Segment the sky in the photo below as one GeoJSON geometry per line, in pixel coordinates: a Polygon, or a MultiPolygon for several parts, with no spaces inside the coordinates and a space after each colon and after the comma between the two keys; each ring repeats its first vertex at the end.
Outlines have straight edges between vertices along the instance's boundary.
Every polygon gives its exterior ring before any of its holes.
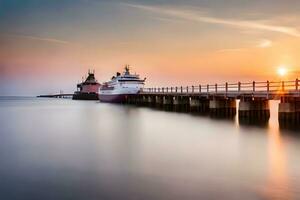
{"type": "Polygon", "coordinates": [[[0,0],[0,95],[32,95],[57,93],[61,91],[68,93],[76,90],[76,85],[86,74],[89,68],[95,70],[98,81],[102,82],[106,81],[118,71],[122,71],[125,64],[129,64],[133,72],[137,72],[143,77],[147,77],[146,87],[163,86],[197,85],[199,84],[262,80],[294,79],[300,75],[300,24],[299,19],[300,1],[294,0],[184,0],[39,0],[0,0]],[[288,69],[287,77],[278,77],[276,71],[280,66],[288,69]]]}

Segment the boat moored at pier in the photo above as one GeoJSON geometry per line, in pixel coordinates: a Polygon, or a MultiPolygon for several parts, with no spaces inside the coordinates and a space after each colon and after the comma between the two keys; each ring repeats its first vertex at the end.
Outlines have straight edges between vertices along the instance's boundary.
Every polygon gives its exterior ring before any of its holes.
{"type": "Polygon", "coordinates": [[[95,73],[89,70],[88,75],[85,81],[80,82],[82,83],[77,84],[77,91],[74,92],[72,99],[75,100],[99,100],[98,95],[98,93],[100,85],[97,81],[95,77],[95,73]]]}
{"type": "Polygon", "coordinates": [[[110,81],[106,82],[102,84],[99,90],[99,100],[102,102],[120,103],[124,102],[129,95],[135,95],[139,93],[144,86],[144,85],[146,78],[142,79],[141,80],[138,74],[132,74],[131,75],[130,70],[128,65],[125,65],[125,70],[122,74],[118,72],[117,71],[116,76],[113,76],[110,81]]]}

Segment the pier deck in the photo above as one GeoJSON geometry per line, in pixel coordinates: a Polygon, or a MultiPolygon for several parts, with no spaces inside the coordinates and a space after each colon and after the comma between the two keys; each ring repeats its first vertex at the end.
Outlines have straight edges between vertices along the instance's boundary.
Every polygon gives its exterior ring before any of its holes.
{"type": "Polygon", "coordinates": [[[297,79],[293,81],[274,81],[254,82],[240,83],[242,82],[234,83],[212,84],[182,87],[170,87],[148,88],[144,88],[139,94],[127,97],[124,103],[127,104],[133,104],[146,106],[166,108],[175,110],[178,109],[190,112],[208,113],[212,115],[227,117],[233,117],[236,113],[236,100],[239,100],[238,114],[240,119],[249,119],[265,121],[269,119],[270,115],[269,100],[280,100],[278,111],[279,121],[282,123],[290,123],[300,126],[300,95],[299,80],[297,79]]]}
{"type": "Polygon", "coordinates": [[[36,96],[39,98],[70,98],[74,95],[72,94],[51,94],[49,95],[42,95],[36,96]]]}
{"type": "Polygon", "coordinates": [[[297,79],[294,81],[289,81],[271,82],[267,81],[263,82],[254,82],[240,83],[242,82],[234,83],[217,84],[209,85],[202,85],[182,87],[171,87],[149,88],[144,88],[139,95],[149,94],[156,95],[191,96],[210,97],[217,97],[234,98],[239,99],[243,97],[254,97],[264,98],[270,100],[280,100],[281,97],[300,97],[300,90],[299,85],[300,81],[297,79]]]}

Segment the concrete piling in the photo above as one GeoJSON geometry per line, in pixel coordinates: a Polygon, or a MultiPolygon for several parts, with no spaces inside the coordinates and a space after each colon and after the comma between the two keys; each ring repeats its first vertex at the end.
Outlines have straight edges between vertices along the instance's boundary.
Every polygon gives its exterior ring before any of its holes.
{"type": "Polygon", "coordinates": [[[190,112],[195,112],[193,113],[200,112],[200,109],[201,101],[199,97],[191,97],[190,100],[189,104],[190,106],[190,112]]]}
{"type": "Polygon", "coordinates": [[[151,106],[150,107],[154,106],[156,102],[155,101],[155,97],[151,95],[148,95],[147,98],[147,106],[151,106]]]}
{"type": "Polygon", "coordinates": [[[214,98],[209,101],[209,111],[211,116],[214,117],[234,117],[236,113],[236,103],[235,99],[231,98],[214,98]]]}
{"type": "Polygon", "coordinates": [[[245,122],[252,123],[261,122],[263,123],[268,121],[270,117],[269,99],[262,98],[242,97],[239,104],[239,109],[238,116],[239,114],[239,119],[241,122],[245,122]]]}
{"type": "Polygon", "coordinates": [[[163,96],[163,109],[165,110],[172,111],[173,103],[173,97],[168,95],[164,95],[166,96],[163,96]]]}
{"type": "Polygon", "coordinates": [[[188,112],[189,110],[189,96],[185,96],[181,95],[183,96],[174,96],[173,99],[173,107],[174,111],[183,112],[188,112]]]}
{"type": "Polygon", "coordinates": [[[163,96],[160,95],[156,95],[155,98],[155,107],[158,108],[162,108],[163,106],[163,96]]]}
{"type": "Polygon", "coordinates": [[[281,102],[280,100],[278,111],[278,115],[279,123],[281,127],[292,127],[290,128],[296,127],[300,128],[300,97],[281,97],[281,102]]]}

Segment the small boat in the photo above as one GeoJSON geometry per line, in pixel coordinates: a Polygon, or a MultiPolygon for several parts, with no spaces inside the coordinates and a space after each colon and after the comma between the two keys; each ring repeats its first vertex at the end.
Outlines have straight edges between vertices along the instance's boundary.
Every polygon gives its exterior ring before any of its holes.
{"type": "Polygon", "coordinates": [[[113,76],[110,81],[104,83],[100,86],[99,91],[99,99],[101,102],[120,103],[124,102],[126,100],[127,96],[132,95],[138,94],[144,86],[144,85],[146,78],[142,79],[141,80],[138,74],[132,74],[130,73],[130,69],[128,65],[126,65],[125,68],[124,72],[122,74],[118,72],[117,71],[116,76],[113,76]]]}
{"type": "Polygon", "coordinates": [[[98,95],[98,93],[100,85],[95,78],[95,73],[89,70],[88,73],[88,75],[85,81],[80,82],[82,83],[77,84],[77,91],[75,91],[72,97],[73,100],[99,100],[98,95]]]}

